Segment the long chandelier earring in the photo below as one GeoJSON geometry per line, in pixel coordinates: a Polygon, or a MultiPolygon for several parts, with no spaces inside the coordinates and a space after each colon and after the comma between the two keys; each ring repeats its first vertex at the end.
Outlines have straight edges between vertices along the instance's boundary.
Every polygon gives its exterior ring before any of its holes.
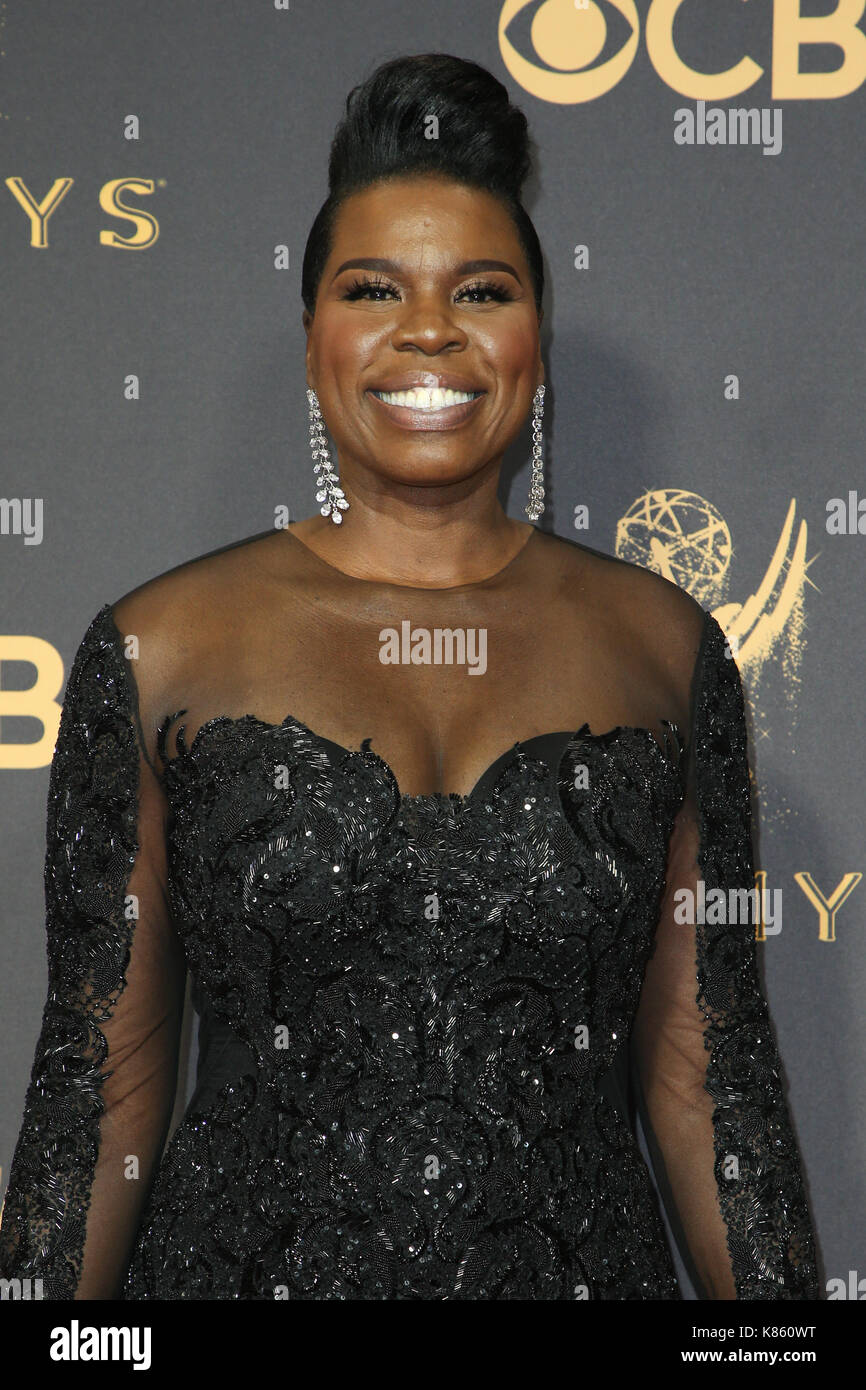
{"type": "Polygon", "coordinates": [[[321,504],[320,511],[323,516],[330,516],[335,525],[342,523],[342,512],[350,506],[339,483],[339,478],[331,463],[323,420],[316,392],[308,388],[307,393],[309,408],[310,442],[317,485],[316,500],[321,504]]]}
{"type": "Polygon", "coordinates": [[[533,426],[532,466],[529,501],[524,511],[532,521],[538,520],[544,510],[544,495],[542,451],[542,431],[545,385],[538,385],[533,401],[533,426]]]}

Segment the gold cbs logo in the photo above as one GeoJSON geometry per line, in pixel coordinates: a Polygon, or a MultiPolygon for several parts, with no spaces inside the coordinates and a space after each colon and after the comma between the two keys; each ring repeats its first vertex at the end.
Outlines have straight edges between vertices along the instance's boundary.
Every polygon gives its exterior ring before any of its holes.
{"type": "MultiPolygon", "coordinates": [[[[573,104],[594,100],[611,90],[623,79],[634,61],[640,41],[640,20],[634,0],[506,0],[500,15],[498,34],[502,59],[511,76],[531,95],[550,103],[573,104]],[[609,24],[615,13],[631,32],[617,53],[593,68],[609,41],[609,24]],[[534,49],[534,59],[517,47],[534,49]]],[[[866,82],[866,34],[857,27],[866,9],[866,0],[839,0],[831,14],[813,17],[800,15],[801,0],[774,0],[772,35],[772,100],[835,99],[848,95],[866,82]],[[799,72],[800,49],[815,44],[825,44],[841,52],[841,63],[831,72],[799,72]]],[[[764,68],[747,55],[723,72],[703,73],[688,65],[675,49],[674,22],[683,5],[701,4],[709,15],[715,0],[652,0],[646,15],[645,40],[648,57],[661,80],[672,90],[692,100],[724,101],[749,89],[764,75],[764,68]]]]}
{"type": "Polygon", "coordinates": [[[4,662],[27,662],[36,669],[36,683],[27,688],[19,690],[0,690],[0,730],[4,717],[27,717],[38,722],[42,729],[41,737],[35,741],[25,743],[0,740],[0,769],[11,770],[38,769],[51,763],[59,727],[61,712],[60,694],[64,679],[64,667],[61,655],[51,643],[34,635],[0,635],[0,672],[4,662]]]}

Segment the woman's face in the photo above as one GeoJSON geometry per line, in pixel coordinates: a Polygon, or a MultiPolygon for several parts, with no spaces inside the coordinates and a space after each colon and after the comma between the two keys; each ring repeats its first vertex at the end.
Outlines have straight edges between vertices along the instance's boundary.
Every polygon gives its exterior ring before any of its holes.
{"type": "MultiPolygon", "coordinates": [[[[466,480],[485,468],[497,470],[504,450],[520,431],[544,373],[540,355],[539,322],[529,270],[514,223],[503,205],[491,195],[442,178],[422,175],[384,181],[351,195],[337,212],[331,251],[320,282],[314,317],[305,314],[307,383],[316,390],[326,425],[336,445],[342,482],[381,492],[399,486],[433,488],[466,480]],[[445,404],[435,395],[402,405],[374,394],[404,391],[414,386],[452,389],[473,395],[472,401],[445,404]]],[[[432,503],[443,499],[431,491],[424,496],[432,503]]]]}

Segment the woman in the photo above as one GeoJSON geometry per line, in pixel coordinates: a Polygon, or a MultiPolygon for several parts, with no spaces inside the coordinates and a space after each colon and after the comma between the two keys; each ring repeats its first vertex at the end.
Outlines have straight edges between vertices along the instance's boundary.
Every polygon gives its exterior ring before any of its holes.
{"type": "Polygon", "coordinates": [[[175,568],[99,610],[82,639],[69,680],[50,780],[47,869],[50,989],[0,1234],[2,1274],[41,1277],[47,1298],[677,1299],[680,1295],[647,1167],[633,1135],[635,1090],[685,1259],[705,1298],[800,1299],[817,1296],[812,1233],[747,914],[700,912],[701,891],[754,888],[743,695],[717,622],[667,579],[506,517],[496,498],[502,455],[534,408],[536,445],[528,515],[541,514],[541,253],[519,195],[528,166],[526,121],[486,70],[443,54],[389,62],[351,94],[331,152],[329,196],[311,231],[302,271],[311,433],[321,514],[175,568]],[[197,1091],[167,1146],[187,966],[201,1020],[197,1091]]]}

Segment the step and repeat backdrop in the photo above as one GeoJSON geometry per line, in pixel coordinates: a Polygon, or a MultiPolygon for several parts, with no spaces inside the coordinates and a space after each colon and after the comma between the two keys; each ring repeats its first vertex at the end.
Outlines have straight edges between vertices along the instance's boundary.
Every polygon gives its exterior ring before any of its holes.
{"type": "MultiPolygon", "coordinates": [[[[308,439],[299,269],[309,226],[325,195],[329,144],[349,89],[389,57],[437,50],[473,59],[493,71],[529,117],[536,165],[524,197],[545,251],[545,527],[669,576],[713,612],[730,637],[745,684],[759,806],[759,858],[768,905],[759,946],[831,1298],[866,1298],[866,1008],[866,847],[861,696],[866,682],[866,504],[862,404],[866,333],[862,232],[866,210],[866,4],[852,0],[441,0],[427,7],[388,0],[129,0],[7,0],[0,8],[0,260],[3,416],[0,479],[0,1197],[16,1141],[46,988],[42,871],[48,774],[64,682],[83,631],[100,606],[183,561],[269,528],[280,506],[295,520],[317,511],[308,439]]],[[[510,515],[524,520],[532,443],[529,423],[503,467],[501,499],[510,515]]],[[[194,1083],[197,1019],[188,1007],[176,1118],[194,1083]]]]}

